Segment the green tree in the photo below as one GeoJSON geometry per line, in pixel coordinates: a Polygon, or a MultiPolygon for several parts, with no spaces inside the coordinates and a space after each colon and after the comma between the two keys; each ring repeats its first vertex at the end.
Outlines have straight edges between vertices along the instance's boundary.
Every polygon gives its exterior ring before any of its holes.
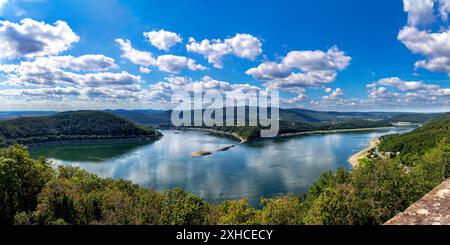
{"type": "Polygon", "coordinates": [[[301,225],[303,218],[304,208],[301,202],[300,198],[290,194],[291,195],[282,196],[274,198],[266,199],[263,198],[261,201],[263,208],[258,214],[258,223],[264,225],[301,225]]]}
{"type": "Polygon", "coordinates": [[[171,225],[203,225],[207,224],[209,212],[209,205],[205,201],[198,197],[194,195],[188,193],[179,188],[176,188],[171,190],[166,191],[163,195],[161,210],[161,216],[160,220],[162,224],[171,225]]]}
{"type": "Polygon", "coordinates": [[[220,204],[218,208],[219,210],[219,224],[224,225],[248,225],[257,224],[257,211],[249,205],[248,199],[245,198],[237,201],[227,201],[220,204]]]}
{"type": "Polygon", "coordinates": [[[38,195],[45,184],[51,179],[53,172],[49,163],[44,159],[35,160],[31,159],[27,151],[21,146],[15,145],[8,148],[0,149],[0,224],[12,224],[14,221],[14,216],[19,212],[30,212],[36,207],[38,195]]]}
{"type": "Polygon", "coordinates": [[[308,224],[337,225],[348,225],[357,223],[355,212],[355,198],[353,186],[349,184],[338,184],[337,186],[326,188],[313,202],[305,218],[305,222],[308,224]]]}

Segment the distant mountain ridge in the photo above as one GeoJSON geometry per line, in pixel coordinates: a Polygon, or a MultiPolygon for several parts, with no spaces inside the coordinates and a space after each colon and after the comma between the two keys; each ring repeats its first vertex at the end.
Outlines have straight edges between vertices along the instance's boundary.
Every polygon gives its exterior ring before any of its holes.
{"type": "MultiPolygon", "coordinates": [[[[280,117],[281,121],[292,122],[302,122],[306,123],[323,122],[343,121],[346,120],[386,120],[390,122],[401,122],[424,123],[442,114],[443,113],[416,113],[394,112],[348,112],[326,111],[319,111],[304,109],[295,108],[291,109],[280,109],[280,117]]],[[[171,125],[171,118],[172,110],[154,110],[150,109],[132,110],[121,109],[113,110],[109,109],[104,111],[127,119],[135,123],[152,126],[167,126],[171,125]]],[[[59,112],[49,111],[13,111],[9,112],[0,112],[0,121],[5,120],[24,117],[41,116],[45,116],[57,114],[59,112]]]]}
{"type": "MultiPolygon", "coordinates": [[[[424,123],[442,114],[443,113],[415,113],[393,112],[346,112],[324,111],[318,111],[303,109],[280,109],[280,120],[286,122],[316,123],[321,122],[331,122],[353,120],[376,120],[378,121],[385,120],[389,122],[401,122],[424,123]]],[[[146,125],[158,126],[159,125],[171,125],[171,117],[172,111],[170,110],[161,111],[155,110],[107,110],[114,114],[128,119],[134,122],[146,125]]]]}

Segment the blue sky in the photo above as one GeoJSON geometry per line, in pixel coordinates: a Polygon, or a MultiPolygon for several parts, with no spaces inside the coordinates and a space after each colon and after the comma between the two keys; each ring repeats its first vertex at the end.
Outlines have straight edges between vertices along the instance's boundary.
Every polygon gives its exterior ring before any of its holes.
{"type": "Polygon", "coordinates": [[[201,85],[227,92],[278,90],[282,93],[282,106],[326,110],[366,111],[370,110],[419,111],[447,111],[450,107],[450,36],[446,14],[450,8],[450,0],[360,1],[355,0],[275,1],[130,1],[108,0],[0,0],[0,39],[5,45],[0,44],[0,110],[135,108],[170,108],[170,95],[179,90],[190,91],[201,85]],[[154,42],[143,34],[153,32],[154,42]],[[58,20],[67,25],[57,25],[58,20]]]}

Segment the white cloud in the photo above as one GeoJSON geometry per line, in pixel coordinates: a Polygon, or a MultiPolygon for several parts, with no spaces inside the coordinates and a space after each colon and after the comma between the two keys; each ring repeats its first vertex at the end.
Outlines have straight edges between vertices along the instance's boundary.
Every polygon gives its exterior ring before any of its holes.
{"type": "Polygon", "coordinates": [[[75,71],[104,71],[118,68],[113,58],[107,57],[103,55],[97,54],[90,54],[78,57],[70,56],[57,56],[41,57],[37,58],[32,62],[22,62],[21,65],[32,64],[35,68],[51,67],[57,69],[62,68],[69,69],[75,71]]]}
{"type": "Polygon", "coordinates": [[[200,54],[207,58],[209,63],[213,65],[216,68],[223,68],[223,57],[227,55],[233,54],[238,57],[253,60],[262,53],[262,44],[260,40],[253,36],[248,34],[236,34],[235,36],[224,41],[217,39],[210,40],[206,39],[198,43],[194,38],[189,38],[189,44],[186,45],[187,51],[200,54]]]}
{"type": "Polygon", "coordinates": [[[0,0],[0,16],[2,13],[3,9],[8,2],[8,0],[0,0]]]}
{"type": "Polygon", "coordinates": [[[170,73],[179,73],[182,69],[187,68],[190,70],[194,71],[199,70],[206,70],[206,67],[203,66],[198,64],[193,60],[189,58],[183,56],[169,55],[162,55],[157,58],[157,64],[156,64],[161,71],[169,72],[170,73]]]}
{"type": "Polygon", "coordinates": [[[251,35],[247,34],[237,34],[232,38],[230,38],[225,40],[225,44],[229,45],[232,49],[234,54],[238,57],[253,60],[262,53],[262,42],[257,38],[251,35]]]}
{"type": "Polygon", "coordinates": [[[162,30],[156,31],[154,30],[150,32],[144,32],[143,34],[148,40],[151,44],[161,50],[167,51],[178,43],[181,43],[183,40],[178,34],[160,29],[162,30]]]}
{"type": "Polygon", "coordinates": [[[337,88],[333,91],[331,88],[327,88],[326,87],[325,92],[329,94],[325,96],[323,96],[323,99],[328,100],[336,100],[342,98],[344,94],[342,89],[341,88],[337,88]]]}
{"type": "Polygon", "coordinates": [[[258,66],[259,67],[249,69],[246,74],[253,76],[255,79],[265,81],[265,86],[271,89],[278,89],[287,90],[305,87],[321,87],[335,81],[338,71],[345,69],[349,64],[351,60],[351,57],[347,56],[336,47],[333,47],[326,52],[320,51],[291,51],[282,59],[281,63],[270,62],[266,62],[258,66]]]}
{"type": "Polygon", "coordinates": [[[8,0],[0,0],[0,8],[1,10],[4,6],[5,5],[8,3],[8,0]]]}
{"type": "Polygon", "coordinates": [[[296,96],[288,98],[283,98],[281,99],[281,103],[288,106],[294,105],[298,105],[298,103],[304,102],[308,100],[308,96],[305,93],[305,89],[301,89],[303,90],[298,91],[296,96]]]}
{"type": "Polygon", "coordinates": [[[200,54],[207,58],[209,63],[213,65],[216,68],[223,68],[222,57],[226,55],[231,53],[232,51],[231,47],[230,47],[219,40],[213,40],[211,41],[206,39],[200,42],[195,41],[194,39],[190,39],[190,43],[186,47],[189,52],[199,53],[200,54]]]}
{"type": "Polygon", "coordinates": [[[0,64],[0,73],[2,72],[6,73],[10,73],[15,71],[18,67],[18,65],[10,64],[0,64]]]}
{"type": "Polygon", "coordinates": [[[292,68],[287,66],[283,63],[279,64],[274,62],[267,62],[260,64],[258,67],[249,69],[245,74],[252,75],[255,79],[260,80],[270,80],[278,78],[285,78],[289,76],[292,72],[292,68]]]}
{"type": "Polygon", "coordinates": [[[8,89],[2,90],[2,97],[9,97],[13,99],[22,97],[25,98],[44,98],[61,99],[68,96],[80,96],[80,89],[72,87],[65,87],[63,88],[58,87],[54,88],[35,88],[29,89],[31,88],[23,89],[8,89]]]}
{"type": "Polygon", "coordinates": [[[249,92],[259,92],[262,90],[260,88],[247,84],[235,84],[224,81],[216,80],[210,77],[206,76],[201,79],[196,81],[189,77],[169,76],[164,79],[164,81],[161,81],[149,87],[149,99],[153,101],[168,103],[171,101],[171,96],[177,92],[186,92],[190,94],[203,92],[204,93],[210,92],[214,91],[223,94],[227,93],[231,95],[231,96],[249,92]]]}
{"type": "Polygon", "coordinates": [[[429,108],[435,106],[446,106],[450,105],[450,90],[446,88],[441,88],[439,85],[427,84],[421,81],[403,81],[402,79],[396,77],[384,78],[376,82],[367,85],[368,91],[368,99],[360,102],[368,107],[383,108],[417,108],[429,108]],[[390,87],[394,89],[389,89],[390,87]]]}
{"type": "Polygon", "coordinates": [[[437,33],[431,33],[427,31],[421,31],[414,27],[405,27],[398,33],[398,39],[409,49],[414,53],[423,55],[427,59],[420,60],[415,64],[416,68],[424,68],[431,71],[438,72],[445,72],[450,74],[450,30],[437,33]]]}
{"type": "Polygon", "coordinates": [[[159,56],[155,59],[152,54],[148,52],[140,51],[133,48],[130,41],[121,39],[116,39],[116,43],[118,43],[123,53],[122,57],[127,59],[131,61],[132,63],[140,65],[140,71],[143,73],[149,73],[150,71],[149,66],[157,66],[161,72],[162,71],[172,73],[179,73],[182,69],[187,68],[193,71],[206,70],[207,68],[199,64],[197,64],[195,60],[182,56],[173,55],[169,54],[159,56]]]}
{"type": "Polygon", "coordinates": [[[0,21],[0,59],[5,58],[11,59],[24,57],[28,58],[51,55],[56,55],[71,48],[71,45],[79,41],[79,37],[75,34],[66,22],[62,21],[57,21],[52,25],[26,18],[20,21],[20,24],[14,23],[7,21],[0,21]]]}
{"type": "Polygon", "coordinates": [[[119,39],[119,38],[115,40],[116,42],[119,46],[122,51],[122,57],[127,59],[131,61],[132,63],[140,65],[145,67],[154,65],[156,64],[156,60],[150,52],[146,52],[137,50],[132,47],[130,41],[121,39],[119,39]]]}
{"type": "Polygon", "coordinates": [[[450,13],[450,0],[439,0],[439,11],[441,18],[445,21],[449,20],[448,19],[448,13],[450,13]]]}
{"type": "Polygon", "coordinates": [[[140,72],[146,74],[151,73],[151,70],[149,68],[145,67],[142,67],[142,65],[139,69],[140,72]]]}
{"type": "Polygon", "coordinates": [[[418,26],[431,24],[436,21],[435,10],[437,8],[439,15],[443,21],[448,21],[448,14],[450,11],[450,0],[403,0],[404,7],[404,11],[408,13],[408,26],[418,26]]]}
{"type": "Polygon", "coordinates": [[[433,23],[435,19],[434,12],[434,0],[403,0],[404,7],[404,11],[408,13],[408,24],[411,26],[415,26],[433,23]]]}
{"type": "Polygon", "coordinates": [[[426,84],[422,81],[404,81],[397,77],[393,77],[389,78],[385,78],[378,81],[377,84],[387,86],[395,87],[403,91],[426,90],[436,89],[440,87],[436,85],[430,85],[426,84]]]}
{"type": "Polygon", "coordinates": [[[32,61],[21,61],[18,65],[0,66],[0,70],[6,79],[2,83],[10,86],[41,87],[75,86],[80,88],[87,87],[100,87],[105,86],[126,87],[131,88],[138,84],[142,83],[141,77],[130,74],[126,72],[114,73],[105,71],[118,68],[113,59],[102,55],[84,55],[79,57],[67,56],[61,56],[39,57],[32,61]]]}

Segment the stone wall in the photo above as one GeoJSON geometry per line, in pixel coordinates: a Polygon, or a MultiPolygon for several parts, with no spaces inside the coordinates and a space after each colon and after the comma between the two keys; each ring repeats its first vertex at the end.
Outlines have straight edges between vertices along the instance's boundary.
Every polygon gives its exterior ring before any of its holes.
{"type": "Polygon", "coordinates": [[[450,225],[450,178],[444,182],[411,206],[406,210],[385,223],[385,225],[450,225]]]}

